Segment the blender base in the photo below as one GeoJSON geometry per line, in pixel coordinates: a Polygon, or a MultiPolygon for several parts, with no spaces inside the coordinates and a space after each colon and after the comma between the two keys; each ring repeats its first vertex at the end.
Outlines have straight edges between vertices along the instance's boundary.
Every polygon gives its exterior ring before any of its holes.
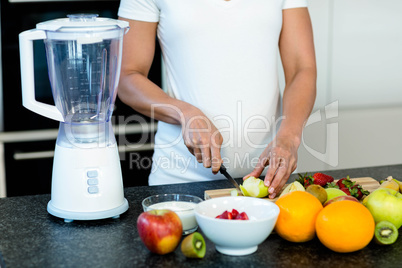
{"type": "Polygon", "coordinates": [[[116,208],[104,211],[88,212],[82,212],[68,211],[56,208],[50,200],[47,206],[47,211],[52,215],[61,218],[63,218],[65,222],[71,222],[74,220],[96,220],[110,218],[119,218],[120,215],[129,209],[128,201],[124,198],[123,204],[116,208]]]}
{"type": "Polygon", "coordinates": [[[56,143],[55,153],[53,167],[51,199],[47,207],[48,212],[54,216],[65,219],[66,221],[79,220],[93,220],[104,219],[118,216],[123,213],[128,209],[128,203],[124,196],[121,169],[117,145],[115,144],[108,147],[99,147],[87,148],[82,146],[91,144],[79,144],[75,146],[61,146],[56,143]]]}

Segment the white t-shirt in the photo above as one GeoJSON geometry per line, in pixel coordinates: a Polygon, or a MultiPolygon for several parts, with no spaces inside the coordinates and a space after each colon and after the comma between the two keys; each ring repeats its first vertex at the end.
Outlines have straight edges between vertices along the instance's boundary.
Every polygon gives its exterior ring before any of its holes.
{"type": "MultiPolygon", "coordinates": [[[[118,13],[120,17],[141,21],[158,22],[157,32],[166,68],[167,90],[170,95],[200,108],[212,121],[220,131],[224,139],[221,152],[224,163],[231,175],[235,177],[242,177],[252,171],[261,153],[272,139],[280,122],[280,95],[277,74],[278,43],[282,25],[282,9],[308,6],[305,0],[129,0],[122,0],[118,13]]],[[[150,185],[213,180],[225,178],[220,174],[213,175],[210,169],[204,168],[188,150],[183,141],[180,126],[159,122],[155,142],[155,151],[153,157],[153,166],[149,181],[150,185]]]]}

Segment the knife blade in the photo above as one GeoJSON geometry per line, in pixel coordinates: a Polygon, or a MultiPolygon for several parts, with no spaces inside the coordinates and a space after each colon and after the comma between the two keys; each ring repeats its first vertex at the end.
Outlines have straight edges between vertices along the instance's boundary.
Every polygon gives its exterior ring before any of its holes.
{"type": "Polygon", "coordinates": [[[237,190],[239,195],[243,195],[242,194],[241,190],[238,184],[230,175],[227,171],[226,167],[222,164],[221,163],[220,170],[219,168],[220,173],[224,175],[226,179],[232,183],[235,187],[237,190]]]}

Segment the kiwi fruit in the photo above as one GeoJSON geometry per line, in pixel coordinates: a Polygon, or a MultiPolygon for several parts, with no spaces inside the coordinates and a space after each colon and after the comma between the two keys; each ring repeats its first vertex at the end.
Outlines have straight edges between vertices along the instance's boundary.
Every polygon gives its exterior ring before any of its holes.
{"type": "Polygon", "coordinates": [[[374,236],[375,242],[381,245],[390,245],[394,243],[397,240],[398,236],[398,230],[395,226],[395,225],[390,222],[386,221],[381,221],[376,224],[374,236]]]}
{"type": "Polygon", "coordinates": [[[322,186],[313,184],[311,185],[310,185],[306,188],[306,192],[307,192],[313,195],[314,196],[323,204],[327,201],[327,193],[325,189],[322,186]]]}
{"type": "Polygon", "coordinates": [[[200,233],[196,232],[194,232],[184,238],[181,244],[181,250],[184,255],[189,258],[202,258],[205,256],[206,250],[206,246],[205,241],[203,237],[200,233]]]}

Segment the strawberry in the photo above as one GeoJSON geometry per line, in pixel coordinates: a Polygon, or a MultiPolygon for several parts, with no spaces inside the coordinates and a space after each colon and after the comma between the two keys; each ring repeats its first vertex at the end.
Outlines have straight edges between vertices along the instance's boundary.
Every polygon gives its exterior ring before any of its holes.
{"type": "Polygon", "coordinates": [[[338,184],[334,182],[330,182],[329,184],[328,182],[325,188],[335,188],[339,189],[339,188],[338,184]]]}
{"type": "Polygon", "coordinates": [[[371,193],[368,191],[363,189],[361,185],[356,184],[351,187],[351,195],[355,197],[359,200],[365,195],[369,195],[371,193]]]}
{"type": "Polygon", "coordinates": [[[239,214],[239,213],[236,209],[232,209],[232,213],[231,211],[232,217],[234,219],[236,219],[239,214]]]}
{"type": "Polygon", "coordinates": [[[239,213],[235,219],[236,220],[249,220],[248,216],[245,212],[241,212],[240,215],[239,213]]]}
{"type": "Polygon", "coordinates": [[[336,183],[339,188],[347,194],[352,196],[360,200],[364,195],[368,195],[369,193],[368,191],[363,189],[362,186],[351,180],[350,179],[348,175],[346,178],[343,178],[341,179],[336,183]]]}
{"type": "Polygon", "coordinates": [[[346,187],[341,188],[339,189],[341,190],[347,194],[347,195],[351,195],[350,189],[346,187]]]}
{"type": "Polygon", "coordinates": [[[319,185],[323,187],[327,185],[327,183],[330,183],[334,181],[334,179],[333,177],[326,174],[320,173],[316,173],[312,176],[313,180],[313,184],[315,184],[319,185]]]}
{"type": "Polygon", "coordinates": [[[226,219],[231,220],[233,217],[232,213],[227,211],[226,211],[221,214],[215,217],[218,219],[226,219]]]}
{"type": "Polygon", "coordinates": [[[319,185],[323,187],[327,185],[327,183],[330,183],[334,181],[334,179],[333,177],[323,173],[316,173],[311,176],[306,174],[304,175],[299,174],[299,178],[295,180],[299,181],[306,189],[309,185],[314,184],[319,185]]]}
{"type": "Polygon", "coordinates": [[[355,183],[356,182],[351,181],[348,175],[346,178],[343,178],[337,181],[337,183],[336,183],[340,189],[344,188],[348,188],[352,187],[355,183]]]}
{"type": "Polygon", "coordinates": [[[298,174],[299,176],[299,178],[295,180],[297,181],[303,185],[305,187],[303,188],[307,188],[309,185],[313,184],[313,180],[311,176],[307,175],[307,173],[304,175],[298,174]]]}

